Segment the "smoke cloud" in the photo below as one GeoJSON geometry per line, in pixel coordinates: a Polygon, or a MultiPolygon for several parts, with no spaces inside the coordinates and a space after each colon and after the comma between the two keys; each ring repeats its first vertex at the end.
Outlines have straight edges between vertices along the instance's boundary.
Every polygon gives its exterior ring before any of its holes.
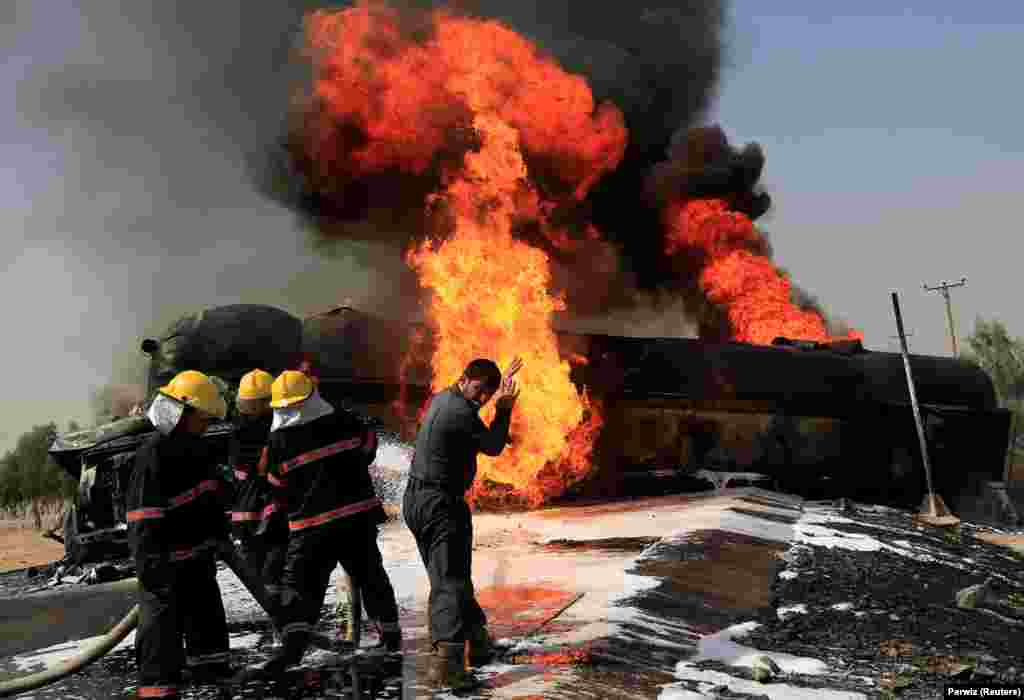
{"type": "MultiPolygon", "coordinates": [[[[597,103],[609,102],[621,110],[630,138],[619,168],[602,179],[582,203],[567,195],[574,185],[558,175],[558,168],[530,153],[525,154],[532,178],[547,199],[562,202],[551,219],[565,230],[559,242],[525,219],[517,231],[522,239],[545,248],[554,259],[556,287],[565,292],[569,306],[575,313],[592,314],[610,307],[634,308],[638,299],[651,299],[636,290],[656,291],[664,286],[654,251],[661,251],[661,229],[656,202],[646,196],[646,180],[652,166],[665,158],[675,132],[700,120],[714,92],[722,54],[723,9],[721,3],[707,0],[681,6],[664,2],[587,4],[574,0],[557,3],[466,0],[453,5],[439,2],[391,2],[387,7],[403,9],[405,40],[420,41],[431,38],[423,12],[443,6],[475,18],[499,20],[535,43],[569,72],[584,75],[597,103]]],[[[340,241],[377,241],[400,248],[444,228],[435,213],[424,214],[424,200],[440,187],[444,169],[474,145],[472,133],[452,129],[434,157],[414,172],[399,169],[364,171],[337,153],[325,173],[323,161],[311,162],[303,140],[311,119],[323,118],[307,101],[309,88],[300,81],[293,84],[298,106],[277,145],[250,161],[252,177],[261,192],[292,210],[313,234],[315,247],[330,247],[340,241]]],[[[367,144],[370,138],[354,124],[335,124],[332,138],[347,154],[367,144]]],[[[403,293],[415,288],[415,279],[404,280],[403,293]]],[[[439,119],[438,115],[424,113],[423,120],[439,119]]]]}

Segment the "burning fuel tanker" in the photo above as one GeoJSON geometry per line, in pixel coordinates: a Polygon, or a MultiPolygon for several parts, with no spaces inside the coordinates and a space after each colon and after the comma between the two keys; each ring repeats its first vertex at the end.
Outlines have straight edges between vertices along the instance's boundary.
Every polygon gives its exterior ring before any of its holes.
{"type": "MultiPolygon", "coordinates": [[[[701,469],[767,474],[777,488],[811,497],[845,496],[870,502],[916,506],[925,490],[923,469],[900,354],[868,351],[859,340],[822,343],[776,339],[771,346],[674,338],[636,338],[556,332],[559,353],[571,365],[570,380],[592,409],[574,433],[578,441],[582,430],[591,447],[585,460],[567,467],[547,466],[526,489],[505,481],[481,459],[481,482],[472,494],[479,507],[521,506],[579,498],[645,495],[708,488],[693,477],[701,469]]],[[[325,394],[358,405],[407,438],[415,434],[416,420],[435,386],[429,362],[432,331],[425,324],[391,321],[343,307],[305,321],[303,348],[316,362],[325,394]]],[[[939,491],[952,505],[984,480],[1001,480],[1010,422],[1009,412],[999,408],[991,381],[979,367],[953,359],[915,355],[910,358],[939,491]]],[[[571,433],[565,441],[568,456],[576,447],[571,433]]],[[[514,428],[509,454],[515,459],[517,434],[514,428]]],[[[524,392],[531,390],[528,368],[523,374],[524,392]]],[[[455,382],[457,371],[439,383],[455,382]]]]}
{"type": "MultiPolygon", "coordinates": [[[[586,409],[562,436],[555,458],[537,466],[527,432],[536,426],[514,421],[505,465],[481,456],[478,483],[469,497],[478,508],[531,507],[570,499],[622,497],[708,488],[693,476],[700,470],[755,472],[768,476],[776,488],[811,497],[846,496],[871,502],[915,505],[924,491],[924,473],[900,355],[869,351],[856,339],[823,343],[776,338],[769,346],[682,338],[637,338],[556,331],[556,351],[568,370],[570,389],[586,409]]],[[[426,322],[387,319],[344,306],[301,320],[273,306],[237,305],[211,309],[179,319],[163,336],[142,343],[150,358],[149,393],[183,368],[198,368],[224,380],[227,389],[254,366],[274,372],[304,364],[316,374],[324,397],[364,412],[390,432],[411,441],[431,393],[458,380],[459,365],[443,376],[434,369],[435,331],[426,322]]],[[[984,481],[1001,481],[1011,415],[999,406],[990,378],[978,367],[958,360],[916,355],[911,360],[938,490],[950,505],[984,481]]],[[[109,447],[91,445],[99,440],[62,436],[52,450],[77,478],[80,456],[109,447]]],[[[524,395],[545,379],[527,367],[523,372],[524,395]]]]}

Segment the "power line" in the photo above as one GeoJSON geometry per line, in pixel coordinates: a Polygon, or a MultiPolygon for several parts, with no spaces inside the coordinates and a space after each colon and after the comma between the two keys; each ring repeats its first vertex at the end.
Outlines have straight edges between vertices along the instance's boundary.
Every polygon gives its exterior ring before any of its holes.
{"type": "Polygon", "coordinates": [[[945,301],[948,323],[953,354],[954,358],[959,356],[958,346],[951,304],[950,289],[964,286],[967,280],[964,276],[959,282],[952,283],[946,282],[942,282],[934,286],[923,285],[924,291],[937,291],[941,293],[945,301]]]}

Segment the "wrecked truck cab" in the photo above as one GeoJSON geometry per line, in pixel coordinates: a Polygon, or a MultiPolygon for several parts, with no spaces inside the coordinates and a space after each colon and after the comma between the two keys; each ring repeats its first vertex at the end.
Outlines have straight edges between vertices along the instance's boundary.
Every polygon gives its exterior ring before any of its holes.
{"type": "Polygon", "coordinates": [[[122,418],[91,429],[58,435],[48,450],[53,459],[79,484],[73,504],[66,512],[63,525],[66,564],[80,564],[121,558],[128,555],[125,497],[134,464],[135,452],[155,430],[144,413],[157,391],[180,371],[194,368],[212,377],[228,404],[229,412],[225,421],[215,420],[203,437],[210,442],[224,479],[231,486],[225,507],[230,510],[230,495],[233,491],[233,475],[226,466],[238,383],[242,375],[257,367],[276,373],[294,365],[301,358],[303,322],[281,309],[259,305],[239,304],[206,309],[181,316],[156,338],[144,338],[139,347],[149,358],[146,381],[146,400],[139,415],[122,418]]]}
{"type": "MultiPolygon", "coordinates": [[[[146,416],[137,416],[114,421],[94,429],[57,436],[49,449],[49,454],[78,484],[73,504],[65,512],[62,528],[66,564],[81,564],[119,559],[129,556],[125,500],[137,450],[155,431],[146,416]]],[[[232,426],[226,422],[216,422],[205,432],[204,439],[212,442],[219,463],[226,463],[232,426]]],[[[226,466],[223,470],[225,480],[231,479],[226,466]]]]}

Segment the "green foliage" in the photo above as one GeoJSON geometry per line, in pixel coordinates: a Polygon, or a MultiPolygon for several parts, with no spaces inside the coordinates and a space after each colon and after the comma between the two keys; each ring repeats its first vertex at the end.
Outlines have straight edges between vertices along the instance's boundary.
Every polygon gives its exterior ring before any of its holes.
{"type": "MultiPolygon", "coordinates": [[[[53,422],[45,425],[37,426],[20,436],[14,449],[7,452],[0,460],[0,508],[13,508],[37,498],[70,497],[74,492],[76,485],[67,475],[49,456],[47,451],[57,432],[57,427],[53,422]]],[[[69,429],[78,427],[72,424],[69,429]]]]}
{"type": "Polygon", "coordinates": [[[975,323],[974,332],[966,339],[970,351],[964,353],[964,358],[977,364],[989,374],[1001,401],[1004,405],[1020,401],[1024,396],[1024,339],[1011,337],[1003,324],[997,320],[987,321],[978,316],[975,323]]]}
{"type": "MultiPolygon", "coordinates": [[[[1011,441],[1015,443],[1014,438],[1024,433],[1024,339],[1012,337],[1002,323],[997,320],[986,321],[979,316],[975,322],[974,332],[966,338],[969,349],[962,353],[964,359],[981,367],[991,378],[1001,405],[1013,412],[1013,427],[1011,431],[1011,441]]],[[[1019,458],[1020,453],[1015,444],[1011,444],[1009,449],[1011,462],[1019,458]]]]}

